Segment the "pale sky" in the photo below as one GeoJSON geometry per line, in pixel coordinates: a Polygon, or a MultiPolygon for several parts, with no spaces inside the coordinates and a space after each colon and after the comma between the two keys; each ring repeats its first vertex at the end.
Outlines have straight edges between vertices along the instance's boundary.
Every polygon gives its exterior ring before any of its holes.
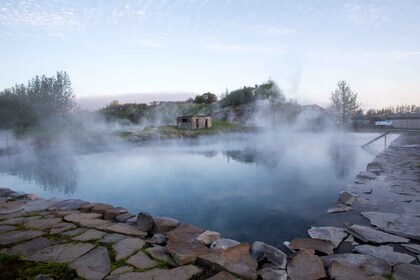
{"type": "Polygon", "coordinates": [[[0,89],[10,87],[16,83],[24,83],[37,74],[53,75],[57,69],[68,71],[78,98],[90,98],[100,96],[116,97],[131,94],[156,94],[156,100],[170,99],[182,92],[187,96],[209,91],[219,95],[227,88],[233,90],[239,87],[263,82],[270,77],[278,83],[288,98],[294,98],[303,104],[316,103],[324,107],[328,104],[330,95],[339,80],[346,80],[359,95],[359,100],[365,109],[404,103],[420,105],[420,1],[401,0],[389,1],[327,1],[224,0],[200,1],[191,0],[113,1],[16,1],[0,0],[0,89]]]}

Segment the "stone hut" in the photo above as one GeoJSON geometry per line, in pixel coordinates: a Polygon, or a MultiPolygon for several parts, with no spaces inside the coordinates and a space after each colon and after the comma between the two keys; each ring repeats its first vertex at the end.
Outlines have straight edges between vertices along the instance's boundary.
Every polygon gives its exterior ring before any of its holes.
{"type": "Polygon", "coordinates": [[[177,127],[181,129],[188,129],[192,130],[197,129],[211,128],[212,126],[212,118],[209,116],[182,116],[177,118],[177,127]]]}

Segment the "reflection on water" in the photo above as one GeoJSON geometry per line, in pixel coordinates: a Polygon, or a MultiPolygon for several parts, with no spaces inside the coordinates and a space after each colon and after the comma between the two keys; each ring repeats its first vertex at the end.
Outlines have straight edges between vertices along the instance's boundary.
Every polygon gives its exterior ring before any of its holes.
{"type": "MultiPolygon", "coordinates": [[[[276,245],[297,235],[303,235],[311,225],[316,225],[317,221],[336,198],[339,190],[343,189],[348,182],[373,159],[372,153],[361,149],[361,145],[374,138],[377,134],[348,134],[344,136],[337,134],[293,133],[281,133],[269,135],[256,135],[244,134],[205,138],[198,140],[169,141],[138,147],[128,147],[86,154],[58,151],[47,151],[21,154],[0,158],[0,186],[8,186],[14,189],[39,194],[46,198],[54,196],[83,199],[93,202],[103,202],[128,208],[132,213],[146,211],[154,215],[170,216],[182,221],[220,232],[225,236],[247,242],[261,240],[276,245]]],[[[384,147],[381,143],[370,148],[379,152],[384,147]]]]}
{"type": "Polygon", "coordinates": [[[44,191],[58,191],[65,194],[73,194],[76,189],[78,176],[76,166],[76,160],[74,155],[66,155],[60,156],[56,154],[53,155],[47,152],[40,152],[32,153],[24,153],[18,154],[11,156],[6,156],[0,157],[0,173],[16,176],[27,182],[32,182],[42,187],[44,191]]]}

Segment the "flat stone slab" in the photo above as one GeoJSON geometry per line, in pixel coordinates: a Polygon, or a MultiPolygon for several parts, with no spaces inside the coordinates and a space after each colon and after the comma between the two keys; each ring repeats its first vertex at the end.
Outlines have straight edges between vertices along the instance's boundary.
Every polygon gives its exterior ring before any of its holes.
{"type": "Polygon", "coordinates": [[[387,243],[408,243],[409,239],[394,235],[377,230],[374,229],[369,227],[357,225],[352,225],[347,228],[347,232],[348,232],[355,237],[365,242],[378,243],[376,244],[387,243]]]}
{"type": "Polygon", "coordinates": [[[97,204],[92,208],[91,208],[90,212],[95,213],[104,214],[106,210],[113,208],[115,207],[109,204],[105,204],[99,203],[97,204]]]}
{"type": "Polygon", "coordinates": [[[141,251],[136,254],[130,257],[127,261],[127,263],[139,269],[146,269],[154,267],[157,265],[157,262],[151,259],[142,252],[141,251]]]}
{"type": "Polygon", "coordinates": [[[108,252],[106,248],[101,246],[94,249],[88,253],[79,258],[69,265],[71,268],[75,269],[78,275],[88,280],[98,280],[102,279],[107,275],[108,275],[111,270],[111,263],[110,258],[108,252]]]}
{"type": "Polygon", "coordinates": [[[272,266],[278,269],[285,269],[287,264],[287,255],[279,249],[260,241],[256,241],[252,244],[250,252],[252,257],[259,262],[264,260],[269,262],[272,266]]]}
{"type": "Polygon", "coordinates": [[[206,254],[210,252],[210,249],[207,247],[198,243],[192,243],[181,241],[177,241],[169,240],[166,247],[167,252],[172,256],[175,262],[179,265],[183,265],[195,262],[195,261],[198,256],[206,254]]]}
{"type": "Polygon", "coordinates": [[[127,266],[122,266],[124,267],[120,267],[114,270],[109,274],[112,275],[116,275],[125,273],[130,272],[134,271],[133,270],[133,267],[127,266]]]}
{"type": "Polygon", "coordinates": [[[191,265],[186,265],[188,266],[183,266],[171,269],[162,269],[156,268],[152,270],[145,272],[131,272],[118,275],[117,280],[148,280],[152,279],[159,280],[187,280],[199,273],[203,270],[195,266],[191,265]]]}
{"type": "Polygon", "coordinates": [[[80,243],[74,244],[69,243],[63,244],[48,247],[35,253],[26,259],[31,261],[54,262],[63,263],[72,262],[76,259],[83,255],[92,250],[95,246],[91,244],[84,244],[80,243]]]}
{"type": "Polygon", "coordinates": [[[220,238],[212,243],[210,247],[213,250],[229,249],[228,248],[236,246],[240,244],[238,241],[226,238],[220,238]]]}
{"type": "Polygon", "coordinates": [[[72,223],[62,222],[52,225],[51,229],[49,234],[52,235],[62,233],[62,232],[77,228],[77,226],[72,223]]]}
{"type": "Polygon", "coordinates": [[[343,280],[350,279],[365,280],[369,280],[369,277],[361,270],[357,268],[339,263],[337,262],[333,262],[331,266],[329,268],[329,274],[332,279],[343,280]]]}
{"type": "Polygon", "coordinates": [[[355,194],[350,192],[344,191],[342,192],[341,192],[337,200],[338,203],[346,204],[350,206],[352,205],[357,198],[358,196],[355,194]]]}
{"type": "Polygon", "coordinates": [[[392,213],[372,212],[362,212],[361,215],[369,219],[371,224],[389,233],[395,234],[401,236],[413,239],[420,240],[420,217],[415,215],[403,214],[405,215],[400,215],[392,213]]]}
{"type": "Polygon", "coordinates": [[[383,260],[381,260],[371,256],[362,254],[335,254],[321,257],[322,262],[323,262],[325,267],[330,267],[334,261],[344,265],[349,266],[360,269],[365,272],[368,276],[379,275],[386,275],[391,273],[392,266],[383,260]]]}
{"type": "Polygon", "coordinates": [[[101,214],[93,213],[74,213],[64,217],[64,220],[69,222],[78,223],[82,220],[91,219],[98,219],[102,217],[102,215],[101,214]]]}
{"type": "Polygon", "coordinates": [[[40,216],[35,216],[37,217],[17,217],[13,218],[0,222],[0,225],[23,225],[23,224],[40,218],[40,216]]]}
{"type": "Polygon", "coordinates": [[[143,248],[145,244],[146,243],[142,240],[138,238],[127,238],[125,239],[120,241],[112,246],[113,250],[114,250],[116,255],[115,258],[117,261],[126,258],[130,256],[137,251],[143,248]]]}
{"type": "Polygon", "coordinates": [[[136,216],[131,213],[125,213],[117,216],[116,216],[115,220],[118,222],[124,223],[125,222],[129,219],[133,217],[134,217],[136,216]]]}
{"type": "Polygon", "coordinates": [[[208,254],[197,257],[197,262],[205,266],[213,267],[220,271],[226,271],[238,277],[248,279],[257,279],[257,274],[256,270],[258,265],[257,261],[252,258],[249,253],[250,245],[245,243],[224,250],[220,250],[214,251],[208,254]]]}
{"type": "Polygon", "coordinates": [[[29,241],[16,245],[13,247],[5,249],[2,250],[2,252],[7,254],[14,255],[18,255],[27,256],[38,251],[43,249],[57,244],[59,242],[51,240],[41,237],[39,238],[33,239],[29,241]]]}
{"type": "Polygon", "coordinates": [[[336,248],[340,245],[340,244],[348,235],[344,228],[330,227],[310,227],[312,228],[308,230],[308,233],[311,238],[315,238],[325,240],[331,241],[335,249],[336,248]]]}
{"type": "Polygon", "coordinates": [[[92,228],[100,230],[105,230],[109,228],[109,227],[114,224],[112,222],[101,219],[85,219],[77,221],[77,224],[83,227],[92,228]]]}
{"type": "Polygon", "coordinates": [[[118,242],[122,240],[127,238],[127,236],[125,235],[114,233],[110,234],[106,234],[99,242],[102,244],[113,244],[118,242]]]}
{"type": "Polygon", "coordinates": [[[16,229],[16,227],[12,225],[0,225],[0,233],[4,233],[10,231],[12,231],[16,229]]]}
{"type": "Polygon", "coordinates": [[[60,233],[60,235],[68,237],[70,237],[78,235],[88,230],[87,228],[78,228],[64,232],[60,233]]]}
{"type": "Polygon", "coordinates": [[[118,224],[114,224],[108,227],[106,227],[106,230],[109,232],[113,232],[128,235],[139,237],[141,237],[143,238],[147,236],[147,232],[144,232],[137,229],[136,227],[121,223],[116,223],[118,224]]]}
{"type": "Polygon", "coordinates": [[[30,221],[24,224],[25,227],[27,228],[43,230],[51,228],[52,226],[53,225],[61,222],[63,220],[60,218],[50,218],[44,219],[46,218],[41,218],[43,219],[38,219],[30,221]]]}
{"type": "Polygon", "coordinates": [[[72,240],[81,241],[89,241],[101,239],[106,233],[102,231],[99,231],[94,229],[90,229],[79,235],[71,238],[72,240]]]}
{"type": "Polygon", "coordinates": [[[156,217],[152,220],[154,220],[154,224],[152,229],[154,232],[161,233],[165,233],[172,230],[176,228],[180,225],[180,222],[177,220],[172,218],[166,217],[156,217]]]}
{"type": "Polygon", "coordinates": [[[324,267],[323,263],[319,257],[315,254],[314,250],[301,250],[295,253],[290,256],[290,260],[287,267],[287,273],[292,280],[314,280],[323,278],[327,276],[324,267]]]}
{"type": "Polygon", "coordinates": [[[402,264],[396,266],[395,271],[393,275],[396,280],[411,280],[418,279],[418,278],[420,274],[420,267],[419,265],[409,264],[402,264]]]}
{"type": "Polygon", "coordinates": [[[0,234],[0,245],[7,245],[32,239],[38,237],[42,236],[44,234],[42,231],[36,230],[26,230],[24,231],[13,231],[0,234]]]}
{"type": "Polygon", "coordinates": [[[25,204],[19,201],[8,201],[10,202],[0,204],[0,214],[6,214],[23,211],[25,204]]]}
{"type": "Polygon", "coordinates": [[[173,259],[166,251],[165,247],[157,246],[156,247],[152,247],[145,250],[153,257],[153,258],[164,262],[169,264],[172,266],[177,266],[173,259]]]}
{"type": "Polygon", "coordinates": [[[26,212],[35,212],[47,210],[50,207],[64,200],[57,198],[52,198],[47,200],[40,198],[38,199],[34,200],[26,203],[23,209],[26,212]]]}
{"type": "Polygon", "coordinates": [[[201,245],[209,246],[215,241],[221,238],[221,234],[217,232],[213,231],[206,230],[198,236],[197,235],[196,242],[203,244],[201,245]]]}
{"type": "Polygon", "coordinates": [[[389,264],[393,266],[399,264],[405,263],[409,263],[415,260],[415,258],[409,255],[401,253],[395,252],[394,253],[393,247],[389,246],[379,246],[379,247],[368,245],[359,245],[354,247],[354,250],[362,254],[369,255],[376,258],[384,260],[389,264]]]}
{"type": "Polygon", "coordinates": [[[114,220],[117,216],[128,212],[128,210],[120,207],[116,207],[118,208],[112,208],[105,211],[104,215],[104,219],[107,220],[114,220]]]}
{"type": "Polygon", "coordinates": [[[88,204],[88,202],[78,199],[70,199],[66,200],[59,202],[48,208],[49,211],[59,211],[78,210],[82,205],[87,204],[88,204]]]}
{"type": "Polygon", "coordinates": [[[353,209],[352,207],[347,205],[348,204],[336,203],[326,211],[330,214],[334,213],[345,212],[352,211],[353,209]]]}
{"type": "Polygon", "coordinates": [[[324,240],[320,239],[310,238],[295,238],[290,242],[289,247],[294,250],[307,249],[312,249],[316,251],[324,253],[328,255],[333,253],[334,249],[334,247],[331,241],[324,240]]]}
{"type": "Polygon", "coordinates": [[[414,253],[419,254],[420,254],[420,244],[401,244],[401,246],[402,246],[408,250],[414,253]]]}
{"type": "Polygon", "coordinates": [[[204,229],[188,224],[182,224],[175,229],[170,231],[166,233],[166,236],[168,240],[180,242],[180,241],[184,242],[193,243],[198,236],[205,231],[204,230],[204,229]]]}
{"type": "Polygon", "coordinates": [[[79,209],[80,211],[85,213],[89,213],[93,207],[97,205],[99,203],[90,203],[82,205],[79,209]]]}

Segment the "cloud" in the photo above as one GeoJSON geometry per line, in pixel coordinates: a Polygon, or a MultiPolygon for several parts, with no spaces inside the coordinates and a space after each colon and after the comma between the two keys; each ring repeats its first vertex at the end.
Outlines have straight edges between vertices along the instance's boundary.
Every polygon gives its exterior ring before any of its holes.
{"type": "Polygon", "coordinates": [[[213,51],[232,54],[245,54],[250,53],[271,54],[275,54],[284,53],[284,50],[280,48],[271,47],[267,46],[251,45],[231,44],[211,44],[204,47],[207,49],[213,51]]]}
{"type": "Polygon", "coordinates": [[[29,1],[8,1],[6,2],[0,3],[0,25],[9,26],[19,29],[19,28],[29,26],[41,28],[60,29],[70,29],[81,26],[81,24],[77,17],[76,12],[72,9],[67,9],[63,7],[60,8],[52,5],[48,5],[40,6],[37,2],[29,1]]]}
{"type": "Polygon", "coordinates": [[[272,37],[279,37],[286,36],[291,34],[296,33],[296,30],[291,28],[280,27],[262,26],[256,26],[258,27],[254,27],[251,29],[263,35],[269,36],[272,37]]]}
{"type": "Polygon", "coordinates": [[[139,47],[156,48],[160,48],[164,46],[164,44],[158,41],[153,39],[143,38],[131,38],[125,41],[121,44],[130,47],[139,47]]]}

